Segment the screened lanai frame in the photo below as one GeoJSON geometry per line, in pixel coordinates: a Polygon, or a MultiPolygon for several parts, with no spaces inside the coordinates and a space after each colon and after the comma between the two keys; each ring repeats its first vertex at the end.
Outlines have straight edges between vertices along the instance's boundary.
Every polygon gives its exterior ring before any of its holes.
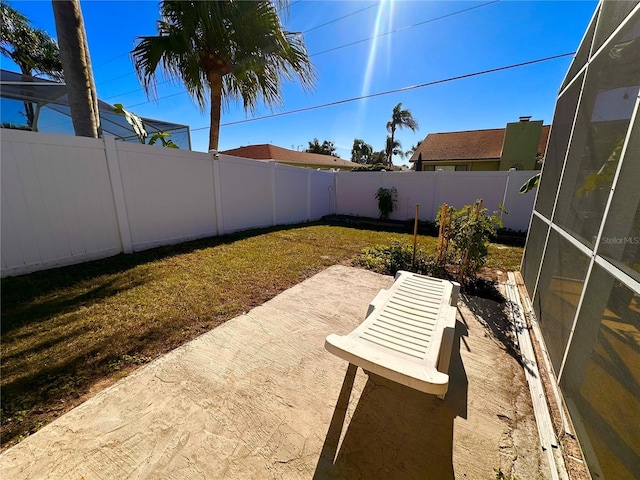
{"type": "MultiPolygon", "coordinates": [[[[0,89],[0,96],[5,100],[18,102],[22,105],[26,102],[30,102],[34,107],[35,120],[32,130],[46,133],[65,133],[73,135],[70,110],[65,84],[44,79],[36,78],[5,70],[1,70],[0,89]],[[38,125],[42,111],[49,111],[62,116],[66,119],[53,125],[38,125]]],[[[114,113],[114,107],[106,102],[98,100],[98,105],[103,135],[113,136],[122,141],[138,143],[139,139],[123,115],[114,113]]],[[[165,132],[171,135],[170,139],[182,149],[191,150],[190,126],[145,118],[142,118],[149,136],[159,132],[165,132]]]]}
{"type": "Polygon", "coordinates": [[[640,5],[636,2],[606,2],[598,5],[572,64],[561,86],[521,268],[550,359],[591,472],[596,478],[633,478],[640,470],[640,316],[640,166],[640,5]],[[599,156],[602,145],[608,145],[610,156],[599,156]],[[599,169],[593,165],[595,159],[603,163],[599,169]]]}

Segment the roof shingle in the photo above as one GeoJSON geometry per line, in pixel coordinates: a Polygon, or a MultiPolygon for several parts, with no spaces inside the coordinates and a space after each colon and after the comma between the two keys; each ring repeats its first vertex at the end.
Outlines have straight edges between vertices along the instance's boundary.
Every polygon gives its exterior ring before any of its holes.
{"type": "Polygon", "coordinates": [[[284,163],[292,163],[314,165],[327,168],[336,167],[356,167],[360,165],[350,161],[331,156],[306,152],[295,151],[269,144],[261,144],[257,145],[250,145],[219,152],[219,153],[229,155],[259,160],[271,160],[280,161],[284,163]]]}
{"type": "MultiPolygon", "coordinates": [[[[423,161],[466,160],[500,160],[506,128],[429,134],[412,156],[411,161],[416,161],[421,152],[423,161]]],[[[546,147],[550,126],[542,126],[541,138],[538,147],[538,153],[544,154],[546,147]]]]}

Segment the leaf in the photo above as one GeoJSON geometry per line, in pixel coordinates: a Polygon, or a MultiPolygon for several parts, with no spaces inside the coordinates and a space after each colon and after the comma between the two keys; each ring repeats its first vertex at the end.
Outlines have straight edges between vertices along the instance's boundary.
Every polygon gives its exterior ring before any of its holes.
{"type": "Polygon", "coordinates": [[[179,149],[178,145],[171,140],[165,139],[171,136],[171,134],[164,132],[155,132],[151,137],[147,145],[154,145],[159,139],[164,147],[169,148],[179,149]]]}
{"type": "Polygon", "coordinates": [[[145,143],[145,140],[148,135],[145,128],[144,124],[141,118],[135,114],[126,110],[121,103],[115,103],[114,106],[114,113],[120,114],[125,116],[125,120],[130,124],[134,132],[138,137],[141,143],[145,143]]]}
{"type": "Polygon", "coordinates": [[[519,192],[520,194],[524,194],[533,189],[538,187],[540,179],[540,172],[529,179],[520,187],[519,192]]]}

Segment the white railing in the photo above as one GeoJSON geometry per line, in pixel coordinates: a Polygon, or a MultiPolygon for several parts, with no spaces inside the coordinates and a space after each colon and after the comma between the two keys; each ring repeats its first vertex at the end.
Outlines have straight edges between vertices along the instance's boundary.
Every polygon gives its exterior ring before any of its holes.
{"type": "Polygon", "coordinates": [[[343,172],[321,171],[222,155],[216,160],[210,154],[119,142],[112,138],[92,139],[1,129],[1,238],[2,276],[16,275],[175,243],[247,229],[317,220],[331,213],[378,217],[375,193],[380,186],[395,186],[399,194],[399,206],[391,218],[408,219],[413,217],[415,204],[421,204],[421,220],[433,220],[438,207],[443,201],[458,206],[483,198],[487,207],[493,209],[503,202],[510,214],[504,217],[506,227],[521,230],[527,229],[535,195],[518,195],[517,190],[532,172],[343,172]]]}

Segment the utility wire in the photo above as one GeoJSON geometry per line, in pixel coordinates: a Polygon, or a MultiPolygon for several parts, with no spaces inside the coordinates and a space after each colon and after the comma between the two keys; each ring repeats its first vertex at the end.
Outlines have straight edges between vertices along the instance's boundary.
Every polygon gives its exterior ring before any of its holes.
{"type": "MultiPolygon", "coordinates": [[[[502,0],[494,0],[489,2],[471,7],[427,20],[411,25],[406,26],[371,37],[323,51],[310,55],[311,57],[337,50],[360,43],[366,42],[373,39],[406,30],[429,23],[453,16],[500,2],[502,0]]],[[[377,5],[375,4],[352,13],[325,23],[302,33],[306,33],[314,29],[330,24],[347,17],[363,11],[377,5]]],[[[155,101],[175,96],[181,94],[188,93],[185,91],[157,98],[155,101]]],[[[146,101],[128,107],[131,108],[149,103],[152,101],[146,101]]],[[[291,6],[303,0],[299,0],[289,5],[291,6]]],[[[125,93],[127,94],[136,92],[141,90],[135,90],[135,91],[125,93]]],[[[114,95],[107,98],[112,98],[118,95],[114,95]]]]}
{"type": "MultiPolygon", "coordinates": [[[[225,123],[219,126],[228,126],[293,114],[339,105],[365,99],[387,95],[426,87],[487,74],[531,65],[549,61],[574,55],[575,51],[566,53],[524,62],[476,72],[429,82],[371,94],[337,101],[333,102],[294,110],[248,119],[225,123]]],[[[191,129],[192,132],[211,128],[208,126],[191,129]]]]}
{"type": "MultiPolygon", "coordinates": [[[[143,90],[142,88],[137,88],[137,89],[130,91],[113,95],[106,97],[103,98],[103,100],[107,100],[111,98],[117,97],[124,96],[134,93],[137,93],[143,90]]],[[[156,83],[156,86],[171,82],[171,79],[167,79],[156,83]]],[[[149,103],[147,102],[149,101],[138,104],[139,105],[146,103],[149,103]]],[[[185,91],[179,93],[184,93],[188,93],[185,91]]],[[[165,97],[161,97],[163,98],[167,98],[166,95],[165,97]]],[[[170,95],[168,96],[172,96],[174,95],[170,95]]]]}
{"type": "Polygon", "coordinates": [[[357,44],[367,42],[374,39],[402,31],[450,17],[476,9],[488,6],[499,2],[502,0],[494,0],[489,2],[471,7],[434,18],[386,32],[347,44],[322,51],[310,55],[308,56],[312,57],[331,52],[357,44]]]}
{"type": "Polygon", "coordinates": [[[305,34],[315,30],[331,24],[343,19],[357,14],[377,6],[375,3],[371,5],[343,16],[327,22],[309,29],[301,33],[305,34]]]}
{"type": "MultiPolygon", "coordinates": [[[[120,54],[95,66],[94,68],[97,68],[105,65],[113,61],[123,57],[129,55],[129,52],[125,52],[127,53],[120,54]]],[[[290,8],[296,4],[301,2],[303,0],[296,0],[289,5],[289,9],[290,8]]],[[[283,10],[285,9],[283,8],[279,10],[278,9],[278,13],[283,10]]]]}
{"type": "MultiPolygon", "coordinates": [[[[357,14],[377,6],[375,3],[369,6],[340,17],[311,28],[307,30],[302,32],[302,34],[305,34],[328,25],[335,23],[341,20],[357,14]]],[[[114,80],[119,79],[132,74],[136,72],[128,72],[128,73],[106,80],[97,83],[97,85],[105,84],[114,80]]],[[[102,63],[95,67],[96,68],[100,67],[129,54],[127,53],[116,56],[102,63]]],[[[104,99],[106,99],[115,97],[121,95],[126,95],[130,93],[134,93],[140,91],[140,89],[133,92],[129,92],[122,94],[113,95],[104,99]]],[[[290,7],[297,3],[302,0],[298,0],[298,2],[291,3],[290,7]]]]}

